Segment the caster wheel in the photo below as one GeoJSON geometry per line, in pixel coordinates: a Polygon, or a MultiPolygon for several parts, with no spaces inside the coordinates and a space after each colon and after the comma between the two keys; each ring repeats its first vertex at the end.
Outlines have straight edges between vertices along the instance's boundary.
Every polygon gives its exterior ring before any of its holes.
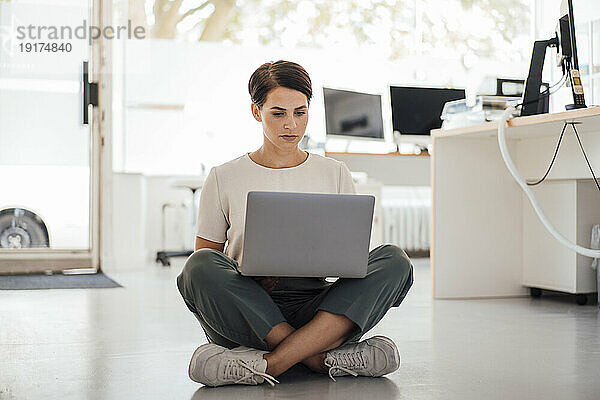
{"type": "Polygon", "coordinates": [[[577,304],[579,305],[583,305],[587,304],[587,295],[583,294],[578,294],[575,299],[577,304]]]}
{"type": "Polygon", "coordinates": [[[534,298],[538,298],[541,297],[542,293],[542,289],[538,288],[535,288],[531,287],[530,290],[530,296],[534,298]]]}

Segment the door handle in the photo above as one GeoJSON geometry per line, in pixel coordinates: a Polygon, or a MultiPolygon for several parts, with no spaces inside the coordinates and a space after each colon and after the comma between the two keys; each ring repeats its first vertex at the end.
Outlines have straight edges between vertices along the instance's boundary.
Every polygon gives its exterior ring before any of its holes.
{"type": "Polygon", "coordinates": [[[82,81],[83,91],[83,124],[85,125],[89,124],[89,105],[96,106],[98,105],[98,84],[95,82],[89,82],[89,65],[88,61],[83,61],[82,81]]]}

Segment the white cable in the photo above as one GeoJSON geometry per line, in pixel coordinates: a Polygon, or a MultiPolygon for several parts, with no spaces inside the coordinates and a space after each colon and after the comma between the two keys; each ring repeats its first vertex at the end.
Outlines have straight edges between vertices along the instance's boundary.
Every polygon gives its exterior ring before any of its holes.
{"type": "Polygon", "coordinates": [[[593,258],[600,258],[600,250],[589,249],[578,245],[571,242],[559,233],[552,225],[542,211],[533,194],[522,177],[520,175],[511,158],[506,144],[505,135],[505,128],[507,122],[511,117],[516,108],[511,106],[506,109],[498,123],[498,141],[502,157],[508,169],[513,177],[517,182],[527,196],[536,213],[540,220],[549,232],[563,245],[579,254],[593,258]]]}

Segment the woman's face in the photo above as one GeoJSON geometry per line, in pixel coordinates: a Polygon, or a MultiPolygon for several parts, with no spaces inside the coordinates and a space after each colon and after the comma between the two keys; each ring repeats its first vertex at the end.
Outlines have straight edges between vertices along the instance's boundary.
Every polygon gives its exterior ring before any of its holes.
{"type": "Polygon", "coordinates": [[[256,104],[252,103],[252,114],[257,121],[262,122],[264,135],[266,139],[276,147],[283,150],[288,150],[297,146],[304,134],[308,120],[308,105],[307,97],[302,93],[298,91],[284,87],[278,87],[268,92],[266,100],[260,110],[256,104]]]}

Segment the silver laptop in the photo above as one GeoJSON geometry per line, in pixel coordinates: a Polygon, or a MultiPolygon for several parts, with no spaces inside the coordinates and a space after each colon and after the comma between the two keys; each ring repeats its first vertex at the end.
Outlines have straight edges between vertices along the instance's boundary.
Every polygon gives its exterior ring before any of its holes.
{"type": "Polygon", "coordinates": [[[249,191],[247,198],[245,227],[241,273],[248,276],[301,277],[337,277],[360,278],[366,275],[375,198],[369,195],[305,193],[283,192],[249,191]]]}

